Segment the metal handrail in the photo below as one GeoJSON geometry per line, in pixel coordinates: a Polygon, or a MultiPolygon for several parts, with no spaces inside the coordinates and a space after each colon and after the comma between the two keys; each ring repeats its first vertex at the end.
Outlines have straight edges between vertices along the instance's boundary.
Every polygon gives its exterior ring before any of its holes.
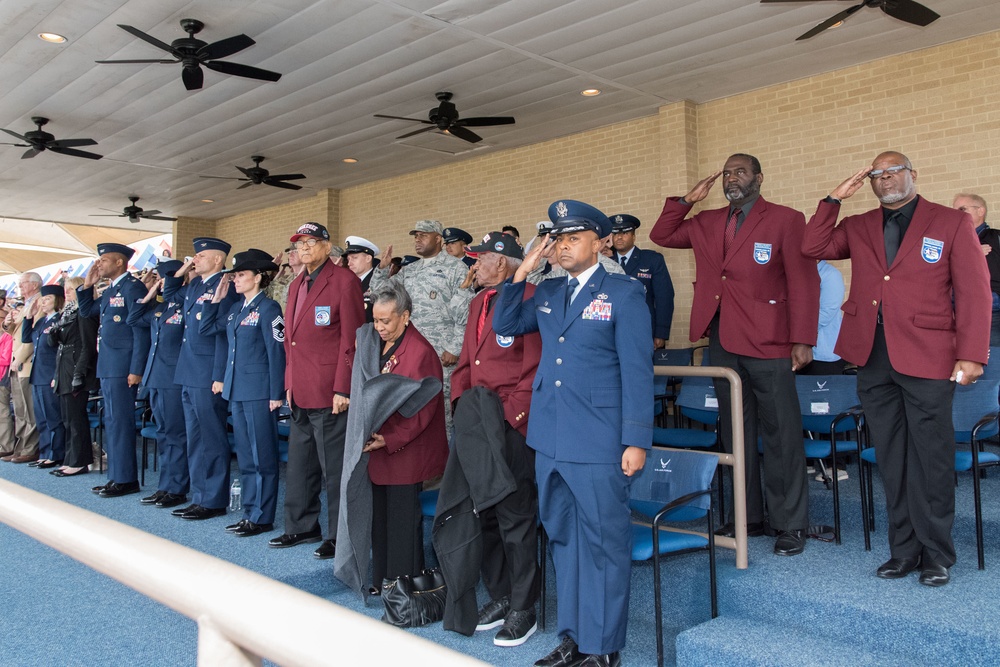
{"type": "Polygon", "coordinates": [[[486,664],[476,659],[233,564],[4,480],[0,480],[0,521],[198,622],[198,664],[204,666],[261,666],[261,656],[285,667],[339,664],[370,664],[373,647],[378,647],[378,662],[449,666],[486,664]],[[254,614],[240,613],[252,607],[254,614]]]}
{"type": "MultiPolygon", "coordinates": [[[[738,374],[730,368],[710,366],[654,366],[654,374],[660,376],[699,377],[720,377],[729,381],[732,418],[732,454],[709,452],[719,457],[719,462],[731,466],[733,474],[733,491],[735,538],[716,536],[715,543],[719,546],[735,549],[737,569],[748,569],[748,552],[746,518],[746,499],[744,426],[742,392],[742,383],[738,374]]],[[[682,451],[676,448],[657,446],[657,449],[682,451]]],[[[695,533],[706,537],[704,533],[695,533]]]]}

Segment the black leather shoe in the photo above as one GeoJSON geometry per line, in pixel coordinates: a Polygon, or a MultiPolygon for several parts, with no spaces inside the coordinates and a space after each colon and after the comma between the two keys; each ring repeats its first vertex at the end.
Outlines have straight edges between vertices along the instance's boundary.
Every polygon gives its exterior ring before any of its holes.
{"type": "Polygon", "coordinates": [[[27,464],[27,467],[32,468],[39,467],[44,462],[41,460],[37,460],[27,464]]]}
{"type": "Polygon", "coordinates": [[[248,519],[242,519],[236,523],[226,526],[224,530],[231,533],[241,528],[244,524],[248,522],[248,519]]]}
{"type": "Polygon", "coordinates": [[[265,532],[269,532],[273,530],[273,524],[256,524],[246,519],[241,527],[232,532],[236,537],[247,537],[259,535],[265,532]]]}
{"type": "Polygon", "coordinates": [[[284,548],[296,546],[300,544],[320,542],[322,539],[322,534],[319,528],[303,533],[287,534],[283,534],[279,537],[270,539],[268,545],[275,548],[284,548]]]}
{"type": "Polygon", "coordinates": [[[537,630],[537,626],[535,610],[533,608],[528,610],[513,610],[509,612],[494,640],[495,646],[512,647],[521,645],[537,630]]]}
{"type": "Polygon", "coordinates": [[[549,654],[534,663],[535,667],[575,667],[581,663],[583,659],[587,657],[579,652],[578,646],[574,640],[568,636],[564,636],[558,646],[549,654]]]}
{"type": "Polygon", "coordinates": [[[905,577],[916,569],[920,564],[920,556],[915,557],[895,558],[891,558],[877,569],[876,576],[885,579],[897,579],[905,577]]]}
{"type": "Polygon", "coordinates": [[[368,592],[369,596],[374,597],[380,596],[381,592],[380,588],[374,586],[370,586],[372,587],[369,587],[368,592]]]}
{"type": "Polygon", "coordinates": [[[129,483],[109,483],[98,495],[103,498],[119,497],[140,492],[140,486],[138,481],[129,483]]]}
{"type": "Polygon", "coordinates": [[[165,493],[155,504],[156,507],[161,508],[168,508],[175,507],[184,503],[187,501],[186,495],[181,494],[165,493]]]}
{"type": "Polygon", "coordinates": [[[225,515],[227,510],[224,508],[208,508],[199,506],[181,515],[181,518],[187,520],[204,520],[225,515]]]}
{"type": "Polygon", "coordinates": [[[166,495],[166,491],[157,490],[154,494],[140,499],[140,503],[146,505],[154,505],[162,498],[166,495]]]}
{"type": "Polygon", "coordinates": [[[804,550],[806,537],[804,530],[794,530],[790,531],[780,531],[774,546],[774,551],[775,555],[790,556],[801,554],[804,550]]]}
{"type": "Polygon", "coordinates": [[[598,655],[594,654],[586,655],[583,661],[578,663],[579,667],[620,667],[621,663],[621,659],[620,652],[615,652],[610,654],[598,655]]]}
{"type": "Polygon", "coordinates": [[[201,506],[195,504],[190,505],[185,507],[172,510],[171,515],[179,517],[186,513],[201,506]]]}
{"type": "Polygon", "coordinates": [[[492,600],[481,608],[478,613],[478,621],[475,631],[479,632],[497,628],[504,624],[504,620],[510,612],[510,603],[508,595],[498,600],[492,600]]]}
{"type": "MultiPolygon", "coordinates": [[[[60,469],[50,471],[50,475],[51,474],[58,477],[68,477],[81,475],[89,473],[89,466],[84,466],[75,472],[67,473],[60,469]]],[[[103,490],[104,487],[98,487],[103,490]]],[[[96,490],[95,493],[99,493],[96,490]]]]}
{"type": "Polygon", "coordinates": [[[919,579],[920,584],[931,587],[938,587],[946,585],[950,580],[948,568],[932,562],[928,562],[922,566],[921,573],[919,579]]]}
{"type": "Polygon", "coordinates": [[[328,540],[324,540],[320,546],[315,550],[313,554],[315,558],[323,560],[327,559],[331,559],[335,557],[336,543],[332,538],[328,540]]]}
{"type": "MultiPolygon", "coordinates": [[[[62,465],[64,461],[58,460],[60,461],[50,461],[36,463],[38,464],[34,466],[40,469],[49,469],[57,467],[62,465]]],[[[28,465],[31,466],[31,464],[28,465]]]]}
{"type": "Polygon", "coordinates": [[[93,487],[91,489],[94,494],[99,494],[109,485],[114,484],[110,479],[106,484],[93,487]]]}
{"type": "MultiPolygon", "coordinates": [[[[747,537],[753,537],[765,535],[765,522],[747,523],[747,537]]],[[[735,538],[735,526],[733,522],[728,522],[715,531],[715,535],[723,537],[735,538]]]]}

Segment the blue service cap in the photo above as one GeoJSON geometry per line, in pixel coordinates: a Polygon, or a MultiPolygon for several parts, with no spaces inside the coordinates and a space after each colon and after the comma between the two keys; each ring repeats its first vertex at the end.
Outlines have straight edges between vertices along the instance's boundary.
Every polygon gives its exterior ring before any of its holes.
{"type": "Polygon", "coordinates": [[[557,235],[588,230],[594,231],[601,239],[611,234],[611,223],[607,216],[596,208],[583,202],[572,200],[561,200],[551,204],[548,210],[548,215],[553,224],[550,234],[557,235]]]}
{"type": "Polygon", "coordinates": [[[640,221],[637,217],[627,214],[618,214],[610,216],[612,228],[612,233],[626,232],[634,230],[640,226],[640,221]]]}
{"type": "Polygon", "coordinates": [[[64,288],[60,285],[43,285],[40,289],[40,296],[64,296],[64,288]]]}
{"type": "Polygon", "coordinates": [[[193,245],[195,253],[207,250],[218,250],[228,255],[231,250],[231,245],[219,239],[210,237],[198,237],[193,240],[193,245]]]}
{"type": "Polygon", "coordinates": [[[444,229],[442,232],[443,242],[447,244],[455,242],[461,242],[467,245],[473,243],[473,237],[467,232],[459,228],[450,227],[444,229]]]}
{"type": "Polygon", "coordinates": [[[412,255],[404,255],[400,263],[400,266],[403,267],[416,262],[422,259],[418,256],[412,255]]]}
{"type": "Polygon", "coordinates": [[[183,264],[182,260],[172,259],[160,261],[156,264],[155,269],[158,275],[162,277],[168,276],[172,276],[180,269],[183,264]]]}
{"type": "Polygon", "coordinates": [[[97,245],[97,251],[99,255],[102,255],[110,253],[118,253],[124,255],[128,261],[134,255],[135,250],[126,245],[117,243],[102,243],[97,245]]]}

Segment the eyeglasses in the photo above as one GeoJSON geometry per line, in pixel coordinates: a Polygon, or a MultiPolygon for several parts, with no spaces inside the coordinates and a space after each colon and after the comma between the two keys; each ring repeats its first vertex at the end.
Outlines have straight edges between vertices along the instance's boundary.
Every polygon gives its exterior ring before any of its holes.
{"type": "Polygon", "coordinates": [[[906,170],[911,170],[910,168],[904,165],[897,165],[883,169],[879,169],[873,170],[868,173],[868,177],[872,180],[876,179],[884,174],[888,174],[894,176],[900,172],[906,170]]]}
{"type": "Polygon", "coordinates": [[[316,246],[321,240],[314,237],[303,241],[297,241],[292,244],[292,248],[296,250],[300,249],[304,247],[308,248],[312,248],[316,246]]]}

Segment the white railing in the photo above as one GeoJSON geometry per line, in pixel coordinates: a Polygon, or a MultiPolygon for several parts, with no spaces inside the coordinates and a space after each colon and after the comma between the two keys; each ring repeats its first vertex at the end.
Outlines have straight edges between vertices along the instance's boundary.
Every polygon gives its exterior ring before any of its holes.
{"type": "Polygon", "coordinates": [[[198,665],[206,667],[260,666],[262,657],[285,667],[323,665],[413,664],[442,666],[483,665],[478,660],[230,563],[158,537],[5,480],[0,480],[0,521],[198,622],[198,665]],[[258,610],[250,616],[239,612],[248,608],[258,610]]]}

